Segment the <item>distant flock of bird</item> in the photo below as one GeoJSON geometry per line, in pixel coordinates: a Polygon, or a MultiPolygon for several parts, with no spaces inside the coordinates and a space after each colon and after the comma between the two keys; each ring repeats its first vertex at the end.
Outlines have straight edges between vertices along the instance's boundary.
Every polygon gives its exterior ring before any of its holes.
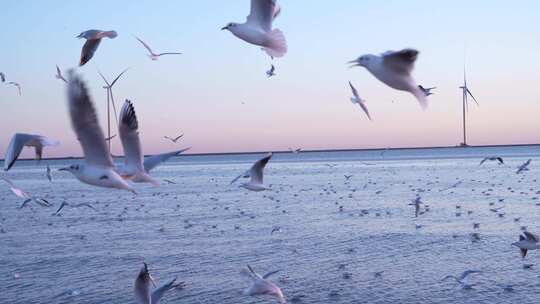
{"type": "MultiPolygon", "coordinates": [[[[136,194],[131,182],[159,184],[149,172],[163,162],[189,149],[187,148],[167,153],[160,154],[144,159],[139,134],[139,124],[133,103],[129,100],[125,100],[118,117],[118,134],[124,150],[124,163],[116,166],[107,145],[117,134],[105,136],[100,127],[94,105],[83,80],[71,69],[67,78],[63,76],[60,68],[56,66],[56,78],[67,84],[67,92],[68,106],[72,127],[81,145],[84,155],[84,163],[72,165],[58,170],[70,172],[81,182],[95,186],[127,190],[136,194]]],[[[366,68],[373,76],[393,89],[409,92],[417,99],[423,109],[428,107],[427,96],[432,95],[435,87],[427,88],[417,84],[411,75],[419,51],[412,49],[404,49],[400,51],[388,51],[378,56],[369,54],[361,56],[349,62],[352,67],[360,66],[366,68]]],[[[229,23],[221,30],[227,30],[240,39],[262,48],[271,58],[284,56],[287,51],[287,43],[284,34],[278,29],[273,29],[272,24],[281,11],[281,7],[273,0],[251,0],[251,9],[246,21],[242,23],[229,23]]],[[[17,133],[12,138],[5,155],[4,170],[8,172],[12,168],[24,147],[34,147],[38,162],[42,157],[43,148],[60,145],[58,141],[39,135],[17,133]]],[[[153,280],[149,272],[148,267],[145,263],[135,282],[135,297],[139,303],[158,303],[165,292],[174,288],[182,288],[184,283],[177,283],[173,280],[158,288],[152,289],[153,280]]],[[[251,286],[245,290],[245,295],[274,295],[280,303],[285,303],[285,299],[279,287],[267,279],[275,272],[261,276],[249,266],[241,272],[251,280],[251,286]]],[[[86,39],[82,48],[79,65],[83,66],[92,59],[103,38],[115,39],[118,35],[116,31],[86,30],[76,37],[86,39]]],[[[251,178],[240,186],[248,190],[255,191],[271,190],[263,182],[263,170],[272,157],[272,152],[253,163],[252,167],[232,180],[231,184],[242,178],[251,178]]],[[[13,193],[24,200],[21,208],[31,202],[44,206],[52,206],[47,200],[32,195],[19,188],[6,177],[2,177],[8,184],[13,193]]],[[[519,241],[511,244],[520,248],[523,258],[529,250],[540,249],[539,237],[529,232],[524,232],[519,241]]],[[[353,95],[351,101],[360,106],[370,121],[371,116],[364,100],[349,80],[349,85],[353,95]]],[[[139,38],[135,37],[147,51],[150,60],[156,60],[161,56],[182,54],[179,52],[167,52],[157,53],[145,42],[139,38]]],[[[110,83],[101,75],[107,85],[108,95],[112,97],[112,87],[125,71],[110,83]]],[[[467,276],[477,271],[468,271],[459,277],[448,276],[463,284],[467,276]]],[[[163,137],[175,144],[182,138],[183,134],[163,137]]],[[[483,159],[480,165],[487,161],[497,161],[503,165],[503,158],[494,156],[483,159]]],[[[531,159],[518,168],[517,173],[527,172],[531,159]]],[[[276,76],[274,64],[265,74],[269,77],[276,76]]],[[[419,197],[410,205],[414,205],[418,216],[420,201],[419,197]]],[[[18,93],[22,95],[21,86],[16,82],[11,81],[6,83],[18,87],[18,93]]],[[[47,164],[47,178],[52,182],[52,172],[47,164]]],[[[68,203],[64,202],[54,214],[58,214],[68,203]]],[[[6,82],[6,75],[0,72],[0,81],[6,82]]],[[[80,204],[73,206],[93,208],[90,204],[80,204]]],[[[290,148],[291,153],[298,153],[302,150],[290,148]]],[[[347,180],[352,176],[345,176],[347,180]]]]}

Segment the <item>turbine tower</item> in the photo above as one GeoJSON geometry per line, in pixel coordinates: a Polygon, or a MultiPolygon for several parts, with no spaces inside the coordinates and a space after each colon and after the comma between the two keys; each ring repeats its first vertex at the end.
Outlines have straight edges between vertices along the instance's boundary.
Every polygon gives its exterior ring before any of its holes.
{"type": "Polygon", "coordinates": [[[463,147],[469,146],[467,144],[466,122],[466,117],[468,110],[468,97],[470,96],[477,105],[480,105],[472,94],[467,85],[466,77],[466,73],[465,66],[464,67],[464,82],[463,86],[458,87],[462,90],[463,105],[462,103],[463,110],[462,108],[463,129],[463,142],[459,145],[463,147]]]}

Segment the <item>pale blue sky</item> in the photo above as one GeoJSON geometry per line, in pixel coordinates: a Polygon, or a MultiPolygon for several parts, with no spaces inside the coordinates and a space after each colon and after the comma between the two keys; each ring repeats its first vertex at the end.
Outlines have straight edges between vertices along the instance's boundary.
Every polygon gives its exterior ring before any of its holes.
{"type": "MultiPolygon", "coordinates": [[[[1,15],[4,27],[0,35],[0,69],[10,80],[21,82],[24,96],[17,96],[15,88],[0,85],[0,102],[2,109],[0,124],[0,158],[14,132],[38,133],[60,140],[63,146],[45,151],[46,156],[80,155],[80,149],[69,124],[63,83],[54,78],[55,63],[66,69],[77,65],[83,41],[75,38],[82,30],[93,29],[116,30],[119,35],[116,39],[103,41],[93,59],[79,70],[87,81],[99,110],[101,124],[105,126],[105,92],[96,72],[98,68],[110,77],[127,67],[132,67],[114,89],[118,105],[125,97],[133,100],[139,116],[144,152],[148,154],[173,149],[174,145],[162,139],[162,135],[186,134],[183,145],[193,146],[193,152],[218,152],[286,149],[290,146],[309,149],[452,145],[460,143],[460,91],[464,54],[466,49],[469,86],[482,105],[470,111],[470,144],[540,143],[540,87],[540,24],[538,20],[540,1],[523,1],[515,4],[507,1],[323,1],[281,0],[282,14],[273,25],[285,33],[290,50],[285,57],[275,61],[278,76],[267,80],[265,74],[271,61],[257,47],[246,44],[220,28],[230,21],[243,22],[249,11],[249,0],[219,1],[201,0],[194,1],[148,1],[4,1],[1,15]],[[406,47],[415,47],[421,52],[413,75],[419,83],[438,87],[428,110],[423,112],[410,95],[384,87],[362,68],[349,70],[344,63],[364,53],[377,53],[406,47]],[[349,102],[348,80],[352,80],[370,107],[375,122],[368,122],[359,109],[349,102]],[[182,51],[184,55],[150,61],[133,35],[139,36],[158,51],[182,51]]],[[[120,143],[115,142],[114,153],[121,154],[120,143]]]]}

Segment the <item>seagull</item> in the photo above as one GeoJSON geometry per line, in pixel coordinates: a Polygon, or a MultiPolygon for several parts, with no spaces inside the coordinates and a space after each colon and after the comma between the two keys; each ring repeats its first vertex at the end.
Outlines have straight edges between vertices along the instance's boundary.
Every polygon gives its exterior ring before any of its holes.
{"type": "Polygon", "coordinates": [[[6,84],[10,84],[16,87],[17,87],[19,96],[23,95],[22,94],[22,89],[20,84],[16,82],[11,81],[6,84]]]}
{"type": "Polygon", "coordinates": [[[168,52],[160,53],[158,54],[153,52],[153,51],[148,44],[147,44],[139,38],[138,37],[134,37],[148,50],[149,53],[148,56],[151,60],[155,61],[158,60],[159,57],[163,55],[179,55],[183,53],[177,52],[168,52]]]}
{"type": "Polygon", "coordinates": [[[518,174],[524,171],[529,171],[529,168],[528,167],[532,160],[533,159],[528,159],[526,162],[519,166],[517,172],[516,170],[516,174],[518,174]]]}
{"type": "Polygon", "coordinates": [[[437,88],[436,87],[426,88],[425,89],[422,85],[418,85],[418,88],[424,93],[426,97],[435,94],[430,91],[437,88]]]}
{"type": "Polygon", "coordinates": [[[116,31],[89,30],[88,30],[79,34],[76,38],[85,38],[86,41],[82,49],[80,59],[79,66],[82,66],[88,62],[92,58],[98,47],[100,43],[102,38],[106,37],[112,39],[116,38],[118,36],[116,31]]]}
{"type": "Polygon", "coordinates": [[[245,23],[229,23],[220,30],[228,30],[235,36],[251,44],[261,46],[262,48],[271,58],[284,56],[287,51],[287,45],[285,37],[279,29],[272,29],[272,21],[280,14],[281,10],[280,6],[276,2],[276,0],[251,0],[251,8],[250,13],[245,23]]]}
{"type": "Polygon", "coordinates": [[[34,202],[42,206],[47,207],[51,206],[51,204],[46,200],[42,198],[36,197],[33,196],[21,189],[16,186],[12,181],[5,177],[1,177],[10,187],[10,189],[16,196],[25,200],[19,208],[20,209],[22,209],[26,204],[30,202],[34,202]]]}
{"type": "Polygon", "coordinates": [[[274,232],[281,232],[281,227],[277,226],[276,226],[271,230],[271,234],[272,236],[274,232]]]}
{"type": "Polygon", "coordinates": [[[418,217],[420,208],[420,204],[422,204],[421,198],[422,197],[418,196],[413,200],[412,199],[412,203],[407,204],[415,206],[415,217],[418,217]]]}
{"type": "Polygon", "coordinates": [[[462,184],[462,181],[459,181],[450,186],[446,188],[440,190],[440,192],[445,191],[450,189],[455,188],[461,184],[462,184]]]}
{"type": "Polygon", "coordinates": [[[281,290],[276,284],[268,280],[270,276],[280,271],[279,270],[270,272],[262,276],[257,273],[247,264],[247,268],[242,269],[240,272],[251,280],[252,285],[242,293],[247,296],[270,295],[276,297],[281,304],[286,303],[285,299],[281,290]]]}
{"type": "Polygon", "coordinates": [[[107,142],[111,140],[116,137],[116,134],[113,135],[109,137],[105,138],[106,143],[107,142]]]}
{"type": "Polygon", "coordinates": [[[56,79],[59,79],[65,82],[66,84],[67,82],[68,81],[64,78],[58,65],[56,65],[56,69],[57,73],[55,76],[56,79]]]}
{"type": "Polygon", "coordinates": [[[294,154],[296,154],[300,152],[301,152],[302,149],[300,148],[294,149],[290,147],[289,146],[289,151],[294,154]]]}
{"type": "Polygon", "coordinates": [[[132,101],[126,99],[126,100],[121,110],[119,118],[119,132],[125,156],[125,163],[121,170],[117,170],[123,178],[130,180],[136,180],[139,182],[148,182],[157,186],[159,183],[148,174],[144,168],[143,161],[143,157],[138,128],[138,121],[132,101]]]}
{"type": "Polygon", "coordinates": [[[25,146],[28,147],[34,147],[35,149],[36,159],[39,163],[42,157],[43,148],[47,146],[58,146],[59,142],[55,140],[39,135],[28,134],[22,133],[16,133],[11,139],[10,143],[6,152],[4,164],[4,170],[6,171],[10,170],[19,156],[25,146]]]}
{"type": "Polygon", "coordinates": [[[252,191],[257,191],[271,190],[263,184],[263,172],[264,168],[272,156],[272,153],[268,153],[268,155],[261,159],[255,162],[249,171],[249,175],[251,179],[248,183],[244,183],[239,186],[252,191]]]}
{"type": "Polygon", "coordinates": [[[47,178],[49,181],[50,182],[54,181],[53,180],[52,174],[49,164],[47,164],[46,167],[46,174],[47,178]]]}
{"type": "Polygon", "coordinates": [[[441,282],[451,278],[455,280],[461,285],[463,289],[470,289],[475,285],[473,284],[467,284],[467,277],[472,274],[479,273],[481,273],[481,271],[477,270],[469,270],[465,271],[458,277],[451,275],[449,275],[445,277],[441,280],[441,282]]]}
{"type": "Polygon", "coordinates": [[[351,82],[350,80],[349,83],[349,84],[352,91],[353,97],[350,99],[353,104],[358,104],[366,114],[369,119],[370,121],[371,119],[369,112],[365,103],[366,103],[366,100],[362,99],[359,95],[358,92],[351,82]]]}
{"type": "Polygon", "coordinates": [[[176,283],[176,278],[173,279],[159,287],[152,290],[152,284],[155,288],[155,283],[153,279],[148,270],[148,267],[146,263],[143,263],[144,265],[140,271],[135,282],[134,290],[136,302],[140,304],[158,304],[166,292],[175,288],[180,289],[184,288],[185,284],[182,282],[176,283]]]}
{"type": "Polygon", "coordinates": [[[351,180],[349,179],[353,177],[353,175],[344,175],[344,176],[346,180],[351,180]]]}
{"type": "Polygon", "coordinates": [[[525,231],[522,233],[524,234],[519,236],[519,241],[517,242],[512,243],[512,245],[518,247],[520,250],[522,258],[525,258],[528,250],[533,250],[540,249],[539,238],[537,235],[527,231],[525,231]]]}
{"type": "Polygon", "coordinates": [[[491,157],[486,157],[481,161],[479,165],[482,165],[484,162],[489,160],[490,161],[498,161],[499,165],[504,164],[504,162],[502,158],[501,157],[493,156],[491,157]]]}
{"type": "Polygon", "coordinates": [[[5,82],[6,78],[5,79],[5,74],[1,72],[0,73],[0,80],[3,84],[5,82]]]}
{"type": "Polygon", "coordinates": [[[128,190],[135,194],[135,190],[115,171],[115,168],[106,144],[105,138],[99,124],[94,106],[89,96],[85,85],[78,75],[70,71],[68,86],[68,105],[72,127],[82,147],[84,154],[84,164],[71,166],[59,169],[61,171],[67,171],[72,173],[81,182],[96,186],[128,190]]]}
{"type": "Polygon", "coordinates": [[[93,206],[88,203],[82,203],[73,205],[68,203],[64,201],[53,215],[57,215],[65,206],[70,206],[76,208],[83,207],[87,207],[91,209],[96,210],[93,206]]]}
{"type": "Polygon", "coordinates": [[[350,67],[359,66],[363,66],[374,76],[379,80],[389,86],[395,89],[409,92],[415,96],[423,109],[427,108],[428,104],[426,96],[422,90],[418,86],[412,77],[411,72],[419,52],[414,49],[404,49],[400,51],[388,51],[380,55],[380,56],[369,54],[361,56],[356,59],[349,62],[349,63],[354,64],[350,67]]]}
{"type": "Polygon", "coordinates": [[[164,138],[169,140],[174,143],[177,143],[179,139],[180,139],[185,135],[183,134],[182,134],[178,136],[173,138],[168,136],[164,136],[164,138]]]}
{"type": "Polygon", "coordinates": [[[269,78],[276,75],[274,71],[275,71],[275,67],[272,63],[271,66],[270,70],[266,71],[266,74],[268,78],[269,78]]]}

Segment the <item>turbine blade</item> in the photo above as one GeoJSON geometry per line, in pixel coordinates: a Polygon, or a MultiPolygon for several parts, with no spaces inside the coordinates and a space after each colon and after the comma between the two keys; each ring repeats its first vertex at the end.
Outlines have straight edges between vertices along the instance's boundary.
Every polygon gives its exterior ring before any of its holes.
{"type": "Polygon", "coordinates": [[[112,89],[112,87],[116,82],[129,68],[127,68],[119,74],[110,85],[112,89]]]}
{"type": "Polygon", "coordinates": [[[470,95],[477,105],[479,106],[479,104],[475,98],[472,94],[471,91],[467,88],[466,87],[466,92],[470,95]]]}
{"type": "Polygon", "coordinates": [[[109,88],[110,86],[110,85],[107,80],[102,73],[98,70],[98,72],[101,77],[104,81],[109,88]]]}

